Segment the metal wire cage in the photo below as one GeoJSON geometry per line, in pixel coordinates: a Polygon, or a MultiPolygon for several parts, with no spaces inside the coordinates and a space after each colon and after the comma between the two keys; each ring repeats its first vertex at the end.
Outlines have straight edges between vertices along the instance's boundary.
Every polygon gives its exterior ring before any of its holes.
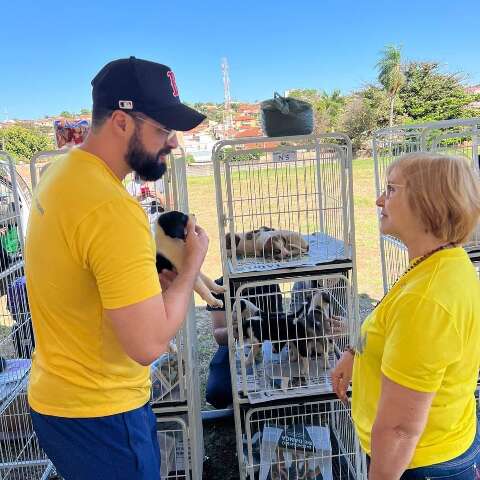
{"type": "MultiPolygon", "coordinates": [[[[183,150],[179,149],[172,152],[167,159],[167,169],[164,176],[156,181],[141,181],[133,172],[124,179],[124,184],[128,192],[139,201],[146,214],[154,235],[155,225],[160,212],[175,210],[188,211],[188,201],[186,181],[185,159],[183,150]]],[[[169,351],[156,360],[151,367],[151,379],[152,383],[151,404],[164,404],[174,402],[183,402],[187,401],[186,382],[186,372],[188,357],[185,353],[185,346],[191,342],[194,337],[187,338],[187,331],[185,326],[177,334],[171,342],[169,351]]]]}
{"type": "Polygon", "coordinates": [[[24,184],[19,182],[13,160],[5,152],[0,152],[0,237],[0,409],[0,478],[5,479],[31,479],[46,478],[53,467],[39,446],[30,418],[26,392],[27,382],[31,364],[31,356],[34,346],[33,332],[25,284],[23,254],[25,212],[28,217],[30,197],[26,194],[28,189],[23,193],[24,184]]]}
{"type": "Polygon", "coordinates": [[[189,480],[191,478],[191,463],[187,420],[182,416],[157,416],[157,436],[160,449],[161,459],[161,480],[189,480]]]}
{"type": "Polygon", "coordinates": [[[366,478],[366,461],[355,433],[349,408],[337,400],[321,400],[309,403],[280,405],[249,409],[244,414],[244,432],[242,437],[243,471],[250,480],[296,479],[306,478],[328,480],[354,479],[358,480],[366,478]]]}
{"type": "MultiPolygon", "coordinates": [[[[407,153],[422,152],[435,152],[465,157],[478,172],[480,159],[479,155],[480,135],[480,117],[471,119],[460,119],[434,122],[417,125],[408,125],[378,130],[374,133],[373,144],[373,155],[374,159],[376,188],[377,196],[383,191],[388,167],[395,159],[407,153]]],[[[386,235],[380,235],[383,280],[385,293],[404,270],[408,264],[407,253],[405,247],[401,242],[386,235]]],[[[475,252],[480,250],[480,230],[478,226],[470,240],[464,245],[467,252],[475,252]]]]}
{"type": "Polygon", "coordinates": [[[334,367],[343,350],[358,334],[359,322],[355,310],[355,288],[351,282],[348,271],[326,275],[305,275],[286,278],[255,281],[231,281],[230,307],[226,309],[230,348],[230,361],[233,382],[237,391],[252,403],[263,402],[286,397],[292,398],[301,395],[315,395],[331,392],[329,370],[334,367]]]}
{"type": "Polygon", "coordinates": [[[230,275],[301,266],[305,267],[336,262],[350,261],[354,256],[353,196],[351,160],[351,143],[347,136],[334,133],[316,136],[312,135],[270,139],[263,137],[217,142],[212,154],[214,167],[220,240],[223,262],[230,275]]]}

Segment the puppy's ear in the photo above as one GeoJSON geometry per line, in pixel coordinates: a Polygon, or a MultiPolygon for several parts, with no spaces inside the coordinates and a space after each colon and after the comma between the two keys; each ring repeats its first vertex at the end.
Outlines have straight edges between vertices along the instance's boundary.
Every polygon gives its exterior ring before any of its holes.
{"type": "MultiPolygon", "coordinates": [[[[225,236],[226,246],[227,250],[231,250],[232,246],[230,233],[227,233],[225,236]]],[[[235,234],[235,246],[237,247],[239,244],[241,239],[239,235],[235,234]]]]}
{"type": "Polygon", "coordinates": [[[326,293],[328,292],[323,291],[322,294],[322,301],[325,303],[330,304],[331,302],[330,294],[326,293]]]}
{"type": "Polygon", "coordinates": [[[246,310],[247,306],[246,301],[242,299],[240,301],[240,309],[242,313],[246,310]]]}
{"type": "Polygon", "coordinates": [[[272,237],[270,237],[264,242],[263,249],[263,253],[264,257],[273,257],[274,246],[272,237]]]}

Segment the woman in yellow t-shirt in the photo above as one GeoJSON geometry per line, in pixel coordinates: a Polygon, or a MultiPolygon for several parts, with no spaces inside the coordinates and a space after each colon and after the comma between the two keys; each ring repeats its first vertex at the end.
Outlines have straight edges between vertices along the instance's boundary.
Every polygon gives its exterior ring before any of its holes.
{"type": "Polygon", "coordinates": [[[475,393],[480,363],[480,283],[469,257],[461,246],[469,239],[480,215],[480,189],[477,175],[464,159],[436,154],[415,153],[398,158],[388,168],[385,189],[375,204],[380,208],[380,231],[401,240],[407,247],[410,265],[363,323],[358,344],[345,352],[332,373],[333,389],[340,399],[347,401],[346,392],[352,379],[352,416],[362,447],[368,455],[370,480],[404,480],[444,478],[459,480],[480,478],[480,433],[477,429],[475,393]]]}

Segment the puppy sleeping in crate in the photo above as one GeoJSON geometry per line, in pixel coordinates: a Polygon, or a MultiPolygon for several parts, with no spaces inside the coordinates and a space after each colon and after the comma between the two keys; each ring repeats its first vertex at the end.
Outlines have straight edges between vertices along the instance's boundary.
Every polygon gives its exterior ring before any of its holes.
{"type": "MultiPolygon", "coordinates": [[[[276,260],[281,260],[299,256],[309,251],[309,244],[299,233],[287,230],[275,229],[263,226],[259,229],[240,234],[235,234],[233,240],[235,247],[236,254],[247,257],[255,257],[272,258],[276,260]]],[[[231,256],[232,244],[232,239],[229,232],[225,238],[227,254],[231,256]]]]}
{"type": "Polygon", "coordinates": [[[237,338],[241,327],[243,337],[251,346],[245,363],[247,367],[252,365],[260,354],[263,342],[269,340],[272,344],[272,350],[277,354],[288,344],[290,361],[298,361],[301,376],[305,378],[308,374],[310,358],[322,357],[325,368],[330,368],[329,357],[332,345],[327,336],[331,334],[330,321],[330,299],[328,294],[317,290],[311,298],[307,309],[302,308],[293,313],[277,312],[273,313],[260,310],[254,303],[245,299],[240,299],[240,317],[238,319],[237,300],[233,307],[232,319],[234,334],[237,338]]]}
{"type": "MultiPolygon", "coordinates": [[[[190,217],[194,222],[196,217],[187,215],[178,211],[171,211],[159,214],[156,224],[155,231],[156,253],[156,266],[159,273],[164,269],[171,270],[175,269],[177,272],[181,272],[184,266],[185,250],[185,231],[187,223],[190,217]]],[[[221,293],[225,292],[225,287],[216,283],[200,271],[194,286],[194,289],[209,306],[223,308],[223,301],[215,298],[211,292],[217,293],[221,293]]]]}

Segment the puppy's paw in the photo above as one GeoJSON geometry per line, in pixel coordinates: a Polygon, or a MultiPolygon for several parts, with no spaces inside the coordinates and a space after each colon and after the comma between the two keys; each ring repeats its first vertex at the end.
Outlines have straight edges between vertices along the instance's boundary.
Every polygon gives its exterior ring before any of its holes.
{"type": "Polygon", "coordinates": [[[214,286],[211,290],[215,293],[223,293],[227,290],[225,286],[221,285],[214,284],[217,286],[214,286]]]}
{"type": "Polygon", "coordinates": [[[211,301],[207,302],[210,307],[221,308],[223,308],[224,305],[222,300],[218,299],[213,299],[213,301],[211,301]]]}

